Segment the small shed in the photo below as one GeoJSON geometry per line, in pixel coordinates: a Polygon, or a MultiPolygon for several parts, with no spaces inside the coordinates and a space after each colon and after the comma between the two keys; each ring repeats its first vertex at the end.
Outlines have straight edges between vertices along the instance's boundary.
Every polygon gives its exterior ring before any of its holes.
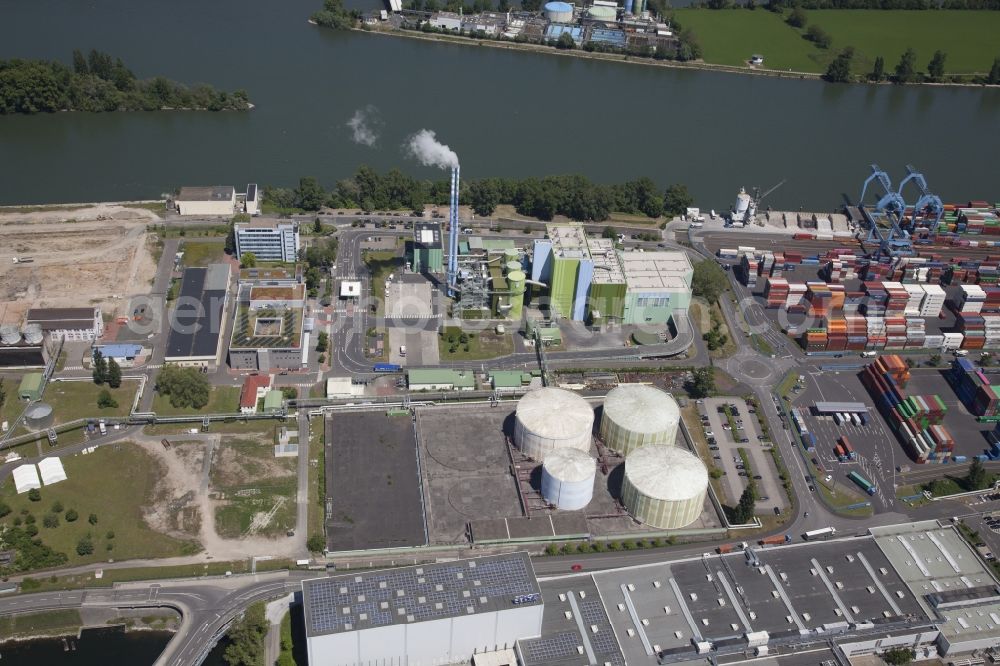
{"type": "Polygon", "coordinates": [[[25,400],[34,401],[40,399],[42,392],[43,377],[42,373],[28,373],[23,377],[19,387],[18,394],[19,398],[25,400]]]}
{"type": "Polygon", "coordinates": [[[283,406],[283,395],[281,391],[277,389],[271,389],[264,395],[263,412],[266,413],[277,412],[282,410],[283,406]]]}

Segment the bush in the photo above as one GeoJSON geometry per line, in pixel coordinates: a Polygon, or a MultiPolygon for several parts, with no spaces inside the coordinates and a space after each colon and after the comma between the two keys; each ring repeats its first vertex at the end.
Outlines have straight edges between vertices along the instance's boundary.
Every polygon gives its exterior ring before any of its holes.
{"type": "Polygon", "coordinates": [[[559,554],[559,547],[554,544],[549,544],[544,551],[546,555],[553,556],[559,554]]]}
{"type": "Polygon", "coordinates": [[[569,555],[574,552],[574,548],[572,544],[567,543],[562,546],[559,550],[560,554],[565,555],[569,555]]]}
{"type": "Polygon", "coordinates": [[[43,526],[50,529],[58,527],[59,523],[58,515],[51,513],[44,515],[42,522],[43,526]]]}
{"type": "Polygon", "coordinates": [[[34,524],[30,524],[25,527],[25,533],[30,537],[34,537],[39,533],[38,527],[34,524]]]}
{"type": "Polygon", "coordinates": [[[109,530],[106,534],[106,539],[110,540],[115,538],[115,533],[113,530],[109,530]]]}
{"type": "Polygon", "coordinates": [[[92,525],[96,525],[98,521],[98,519],[97,514],[91,513],[88,518],[88,522],[92,525]]]}
{"type": "Polygon", "coordinates": [[[322,535],[316,534],[309,537],[306,544],[309,551],[314,552],[323,552],[326,547],[326,543],[325,539],[322,535]]]}
{"type": "Polygon", "coordinates": [[[37,502],[41,501],[41,494],[39,488],[33,488],[28,491],[28,499],[33,502],[37,502]]]}
{"type": "Polygon", "coordinates": [[[118,407],[118,403],[106,388],[99,393],[97,400],[97,406],[101,409],[118,407]]]}
{"type": "Polygon", "coordinates": [[[60,513],[64,510],[64,506],[63,505],[60,501],[56,501],[53,505],[52,508],[52,512],[55,513],[60,513]]]}
{"type": "Polygon", "coordinates": [[[91,555],[94,551],[94,544],[89,534],[79,540],[76,547],[76,551],[78,555],[82,556],[91,555]]]}
{"type": "Polygon", "coordinates": [[[75,522],[78,518],[78,512],[74,509],[70,509],[65,513],[65,518],[67,522],[75,522]]]}
{"type": "Polygon", "coordinates": [[[0,502],[0,517],[3,517],[11,513],[11,509],[6,503],[0,502]]]}

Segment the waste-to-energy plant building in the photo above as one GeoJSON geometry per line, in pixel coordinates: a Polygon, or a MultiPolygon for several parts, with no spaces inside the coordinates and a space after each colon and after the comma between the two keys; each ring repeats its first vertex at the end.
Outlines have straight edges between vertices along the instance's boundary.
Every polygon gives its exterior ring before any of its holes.
{"type": "Polygon", "coordinates": [[[547,455],[542,469],[541,490],[544,499],[561,510],[579,510],[585,508],[592,500],[596,473],[596,461],[586,452],[573,448],[555,449],[547,455]]]}
{"type": "Polygon", "coordinates": [[[546,387],[527,392],[518,402],[515,420],[515,442],[525,456],[544,462],[548,453],[561,448],[575,448],[588,453],[591,447],[594,416],[593,408],[582,397],[567,390],[551,387],[546,387]]]}
{"type": "Polygon", "coordinates": [[[605,398],[599,433],[604,444],[613,450],[627,456],[633,451],[647,444],[674,446],[680,417],[679,407],[671,395],[652,386],[637,384],[624,384],[610,391],[605,398]]]}
{"type": "Polygon", "coordinates": [[[697,456],[683,449],[665,445],[647,445],[633,451],[626,459],[622,498],[624,504],[636,519],[645,524],[662,529],[674,529],[684,527],[695,521],[703,510],[708,483],[708,476],[705,466],[697,456]]]}
{"type": "Polygon", "coordinates": [[[354,573],[303,581],[302,585],[308,656],[310,666],[338,666],[370,664],[417,665],[467,663],[474,653],[511,649],[519,639],[541,636],[543,607],[540,589],[526,552],[456,561],[354,573]]]}

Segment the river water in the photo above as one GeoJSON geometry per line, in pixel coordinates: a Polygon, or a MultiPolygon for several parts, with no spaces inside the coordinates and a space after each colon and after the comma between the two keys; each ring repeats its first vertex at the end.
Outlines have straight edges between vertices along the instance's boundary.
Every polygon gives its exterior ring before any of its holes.
{"type": "Polygon", "coordinates": [[[80,640],[73,637],[65,639],[76,648],[66,651],[67,643],[61,638],[44,639],[0,644],[0,662],[5,666],[105,666],[109,664],[128,664],[132,666],[151,666],[173,635],[166,632],[134,632],[126,633],[120,629],[109,629],[85,630],[80,640]]]}
{"type": "Polygon", "coordinates": [[[822,83],[629,65],[320,29],[305,22],[320,0],[175,0],[168,2],[121,0],[9,0],[0,5],[0,57],[70,58],[71,49],[96,47],[120,57],[142,78],[159,74],[187,83],[206,82],[225,89],[245,88],[258,108],[250,113],[164,112],[0,117],[0,204],[151,198],[183,184],[293,184],[300,175],[315,175],[328,185],[366,163],[382,170],[397,166],[421,177],[437,175],[404,158],[399,147],[410,133],[428,127],[459,152],[466,178],[576,172],[607,182],[648,174],[660,183],[687,182],[703,207],[728,208],[741,185],[768,187],[787,177],[788,181],[766,202],[776,206],[830,208],[841,202],[842,192],[855,198],[872,161],[900,177],[907,162],[925,171],[932,188],[946,199],[1000,198],[997,163],[1000,90],[833,86],[822,83]],[[346,123],[358,107],[375,106],[383,126],[374,149],[353,143],[346,123]]]}

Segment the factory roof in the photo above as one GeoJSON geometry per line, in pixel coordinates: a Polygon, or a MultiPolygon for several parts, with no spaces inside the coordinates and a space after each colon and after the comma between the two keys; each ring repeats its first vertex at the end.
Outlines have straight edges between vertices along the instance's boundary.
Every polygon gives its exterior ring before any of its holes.
{"type": "Polygon", "coordinates": [[[43,382],[43,373],[28,373],[23,376],[19,386],[19,393],[24,393],[28,392],[35,393],[40,390],[43,382]]]}
{"type": "Polygon", "coordinates": [[[522,387],[523,383],[530,382],[531,378],[530,374],[520,372],[515,370],[511,371],[496,370],[491,372],[491,378],[494,388],[517,388],[522,387]]]}
{"type": "Polygon", "coordinates": [[[258,398],[258,391],[270,386],[271,379],[270,375],[251,375],[245,379],[241,390],[240,403],[241,409],[256,409],[258,398]]]}
{"type": "Polygon", "coordinates": [[[475,388],[475,378],[472,372],[449,369],[429,368],[415,368],[407,371],[410,385],[433,384],[439,385],[442,384],[450,384],[457,388],[475,388]]]}
{"type": "Polygon", "coordinates": [[[36,323],[40,325],[43,331],[66,329],[85,329],[94,327],[96,315],[96,309],[91,307],[83,308],[35,308],[29,309],[26,315],[26,323],[36,323]]]}
{"type": "Polygon", "coordinates": [[[340,295],[343,298],[350,298],[359,297],[361,292],[361,281],[342,281],[340,295]]]}
{"type": "Polygon", "coordinates": [[[253,218],[250,222],[237,223],[233,225],[239,229],[277,229],[285,227],[290,227],[297,228],[299,223],[285,219],[253,218]]]}
{"type": "Polygon", "coordinates": [[[235,189],[231,186],[209,186],[207,187],[182,187],[175,199],[177,201],[222,201],[231,200],[235,195],[235,189]]]}
{"type": "Polygon", "coordinates": [[[427,249],[439,249],[442,247],[441,236],[441,225],[437,223],[425,222],[417,222],[414,227],[414,242],[417,247],[427,249]]]}
{"type": "Polygon", "coordinates": [[[97,348],[105,358],[134,358],[138,356],[142,353],[143,348],[141,344],[115,343],[117,344],[98,345],[97,348]]]}
{"type": "Polygon", "coordinates": [[[540,591],[527,553],[517,553],[375,571],[367,571],[304,581],[302,585],[306,633],[307,637],[347,632],[397,624],[409,624],[432,620],[506,610],[525,606],[542,604],[540,591]]]}
{"type": "Polygon", "coordinates": [[[594,263],[593,284],[625,284],[625,276],[612,239],[602,238],[587,238],[588,250],[594,263]]]}
{"type": "Polygon", "coordinates": [[[184,271],[177,308],[171,313],[171,324],[166,347],[166,360],[195,358],[213,358],[217,356],[219,339],[223,326],[223,311],[225,305],[229,266],[216,264],[206,268],[188,268],[184,271]]]}
{"type": "MultiPolygon", "coordinates": [[[[590,254],[588,246],[588,241],[584,227],[577,224],[551,224],[546,226],[546,233],[551,242],[553,255],[561,258],[576,259],[589,258],[590,254]]],[[[550,26],[556,28],[561,26],[550,26]]]]}
{"type": "Polygon", "coordinates": [[[865,413],[869,411],[867,406],[863,403],[857,402],[840,402],[822,401],[815,404],[816,411],[824,414],[835,413],[854,413],[858,412],[865,413]]]}
{"type": "Polygon", "coordinates": [[[629,290],[652,291],[675,291],[689,288],[692,270],[691,265],[685,253],[677,251],[659,251],[657,252],[624,252],[619,255],[629,290]]]}
{"type": "Polygon", "coordinates": [[[280,411],[283,406],[284,397],[282,391],[275,389],[271,389],[264,395],[263,410],[264,412],[275,411],[280,411]]]}
{"type": "Polygon", "coordinates": [[[477,236],[473,236],[468,238],[468,245],[470,250],[484,250],[488,252],[501,252],[508,249],[515,249],[516,245],[514,241],[510,239],[484,238],[477,236]]]}

